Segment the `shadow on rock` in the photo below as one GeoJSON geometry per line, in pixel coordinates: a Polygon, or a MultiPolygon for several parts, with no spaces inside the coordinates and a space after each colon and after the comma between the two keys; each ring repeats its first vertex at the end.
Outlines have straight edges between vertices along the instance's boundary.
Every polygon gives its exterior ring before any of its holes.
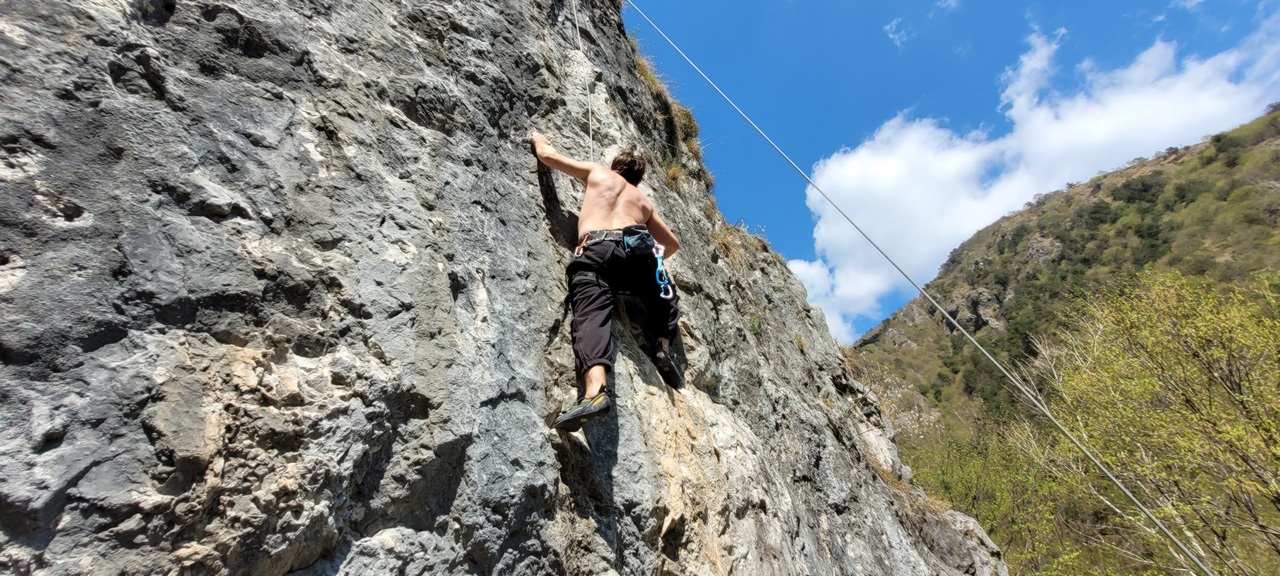
{"type": "MultiPolygon", "coordinates": [[[[566,250],[573,250],[577,244],[577,214],[564,206],[556,189],[553,175],[550,168],[537,161],[537,176],[544,207],[544,211],[553,239],[566,250]]],[[[534,149],[530,144],[531,151],[534,149]]]]}
{"type": "MultiPolygon", "coordinates": [[[[618,414],[615,394],[614,409],[604,418],[588,424],[581,431],[582,437],[563,431],[558,432],[559,441],[552,444],[560,467],[561,479],[571,492],[571,508],[582,522],[593,522],[597,533],[607,544],[611,552],[611,563],[616,567],[620,565],[620,538],[619,519],[621,512],[615,503],[614,484],[614,471],[618,458],[618,414]]],[[[606,389],[611,394],[615,387],[612,372],[606,389]]]]}

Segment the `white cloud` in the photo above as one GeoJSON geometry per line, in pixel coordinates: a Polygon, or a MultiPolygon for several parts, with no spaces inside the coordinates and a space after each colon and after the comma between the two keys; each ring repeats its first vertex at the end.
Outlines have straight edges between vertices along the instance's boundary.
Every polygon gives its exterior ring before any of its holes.
{"type": "Polygon", "coordinates": [[[903,25],[902,18],[896,18],[882,28],[889,38],[898,48],[902,48],[908,40],[914,37],[910,24],[903,25]]]}
{"type": "Polygon", "coordinates": [[[1203,3],[1203,0],[1175,0],[1174,4],[1182,7],[1188,10],[1195,10],[1199,5],[1203,3]]]}
{"type": "MultiPolygon", "coordinates": [[[[995,137],[983,132],[955,133],[933,118],[912,118],[907,111],[888,121],[857,148],[840,150],[815,165],[812,178],[919,283],[931,279],[951,249],[1003,214],[1019,208],[1036,194],[1059,189],[1066,182],[1083,180],[1169,146],[1186,144],[1257,117],[1280,90],[1280,18],[1273,17],[1240,46],[1205,59],[1179,58],[1175,43],[1158,41],[1122,69],[1102,70],[1087,60],[1075,68],[1086,80],[1069,94],[1052,91],[1056,51],[1065,34],[1060,29],[1051,38],[1037,31],[1029,37],[1030,48],[1005,75],[1000,105],[1011,126],[1009,133],[995,137]]],[[[856,337],[853,320],[873,321],[882,316],[884,299],[913,289],[811,186],[806,202],[817,218],[814,235],[818,261],[791,261],[790,266],[808,289],[811,302],[825,310],[833,335],[845,343],[856,337]]]]}
{"type": "Polygon", "coordinates": [[[958,8],[960,4],[960,0],[938,0],[935,5],[939,8],[951,10],[958,8]]]}

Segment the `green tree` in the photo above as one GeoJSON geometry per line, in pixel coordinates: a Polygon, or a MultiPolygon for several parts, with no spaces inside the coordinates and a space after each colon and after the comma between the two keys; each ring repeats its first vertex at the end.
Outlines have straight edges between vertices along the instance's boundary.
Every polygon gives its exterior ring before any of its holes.
{"type": "Polygon", "coordinates": [[[1082,477],[1045,466],[1040,462],[1045,446],[1038,444],[1042,436],[1026,423],[997,425],[989,422],[982,425],[968,438],[905,440],[914,458],[930,465],[917,471],[915,479],[930,494],[943,498],[957,509],[978,519],[990,537],[1001,546],[1012,574],[1068,575],[1109,574],[1119,562],[1108,549],[1090,550],[1086,541],[1080,537],[1081,525],[1090,526],[1102,505],[1078,485],[1082,477]]]}
{"type": "MultiPolygon", "coordinates": [[[[1274,283],[1259,282],[1251,289],[1220,289],[1173,272],[1151,272],[1141,275],[1130,289],[1109,291],[1085,304],[1057,345],[1042,348],[1037,372],[1048,377],[1057,416],[1090,444],[1121,479],[1176,532],[1186,537],[1204,562],[1227,574],[1280,574],[1280,327],[1274,283]]],[[[1088,538],[1126,552],[1131,561],[1164,571],[1185,565],[1112,487],[1096,480],[1087,487],[1111,512],[1099,518],[1088,538]]],[[[1056,448],[1044,461],[1047,467],[1064,474],[1086,468],[1064,442],[1055,442],[1056,448]]]]}

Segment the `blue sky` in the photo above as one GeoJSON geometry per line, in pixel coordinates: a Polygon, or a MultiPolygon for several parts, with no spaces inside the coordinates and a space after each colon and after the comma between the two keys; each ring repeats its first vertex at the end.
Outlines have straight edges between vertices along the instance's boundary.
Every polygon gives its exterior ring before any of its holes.
{"type": "MultiPolygon", "coordinates": [[[[957,0],[862,2],[847,0],[636,0],[649,16],[919,283],[930,281],[952,248],[995,219],[1020,207],[1035,196],[1170,147],[1190,144],[1259,116],[1280,94],[1280,0],[1211,0],[1028,2],[957,0]]],[[[677,97],[696,114],[707,164],[717,179],[714,193],[725,217],[766,236],[808,288],[810,301],[823,309],[835,337],[848,343],[914,296],[914,290],[767,145],[628,4],[623,14],[627,26],[677,97]]]]}

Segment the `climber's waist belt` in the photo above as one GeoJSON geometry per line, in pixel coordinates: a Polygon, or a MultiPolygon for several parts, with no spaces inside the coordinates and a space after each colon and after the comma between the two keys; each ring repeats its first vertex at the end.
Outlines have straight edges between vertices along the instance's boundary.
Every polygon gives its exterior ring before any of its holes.
{"type": "Polygon", "coordinates": [[[654,242],[646,227],[642,224],[629,226],[620,230],[597,230],[588,232],[582,235],[574,253],[575,257],[581,256],[584,249],[595,244],[608,241],[621,241],[628,252],[648,251],[652,250],[654,242]]]}
{"type": "Polygon", "coordinates": [[[624,230],[595,230],[582,235],[578,246],[579,250],[592,245],[607,241],[621,241],[624,237],[624,230]]]}

